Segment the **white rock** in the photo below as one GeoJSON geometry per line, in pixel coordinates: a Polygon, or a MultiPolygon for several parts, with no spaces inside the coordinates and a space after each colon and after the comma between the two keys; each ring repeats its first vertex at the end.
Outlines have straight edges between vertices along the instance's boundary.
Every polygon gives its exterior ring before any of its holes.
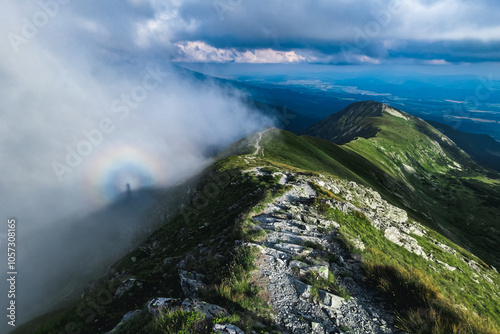
{"type": "Polygon", "coordinates": [[[244,333],[241,329],[234,325],[230,324],[216,324],[213,326],[213,330],[217,333],[228,334],[244,334],[244,333]]]}

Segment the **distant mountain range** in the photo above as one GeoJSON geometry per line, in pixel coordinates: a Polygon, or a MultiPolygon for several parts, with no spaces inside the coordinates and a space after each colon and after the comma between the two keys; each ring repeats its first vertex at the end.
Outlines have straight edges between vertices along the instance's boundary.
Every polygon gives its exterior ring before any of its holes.
{"type": "MultiPolygon", "coordinates": [[[[267,88],[248,84],[232,80],[217,78],[183,68],[179,68],[184,74],[205,82],[209,81],[216,84],[228,87],[233,87],[248,94],[248,104],[274,119],[277,127],[300,134],[307,128],[321,119],[305,115],[323,113],[334,114],[348,106],[351,102],[332,97],[321,95],[313,95],[309,92],[298,93],[285,88],[267,88]],[[314,113],[307,111],[314,105],[314,113]],[[299,108],[295,111],[294,107],[299,108]]],[[[453,141],[473,159],[483,166],[500,172],[500,143],[490,136],[483,134],[477,134],[460,131],[440,122],[433,120],[426,121],[453,141]]],[[[366,127],[364,131],[371,131],[366,127]]],[[[334,142],[341,143],[335,139],[334,142]]]]}

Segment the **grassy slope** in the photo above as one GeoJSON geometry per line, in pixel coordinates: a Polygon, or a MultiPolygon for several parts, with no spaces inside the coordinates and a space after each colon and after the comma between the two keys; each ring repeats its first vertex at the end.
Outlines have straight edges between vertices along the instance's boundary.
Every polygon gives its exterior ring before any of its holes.
{"type": "MultiPolygon", "coordinates": [[[[500,262],[497,251],[500,238],[500,230],[497,225],[500,214],[500,188],[497,180],[489,178],[484,174],[474,171],[462,172],[449,168],[447,163],[433,163],[423,164],[421,170],[415,173],[405,173],[398,162],[389,158],[387,152],[400,153],[401,145],[396,146],[390,141],[398,136],[404,138],[403,134],[392,133],[388,136],[368,139],[360,138],[345,146],[338,146],[322,139],[305,136],[299,137],[285,131],[280,131],[279,140],[274,140],[269,134],[263,138],[266,156],[275,161],[292,165],[301,169],[326,172],[369,186],[377,190],[391,202],[408,210],[411,216],[443,234],[470,250],[491,264],[498,266],[500,262]]],[[[407,150],[421,154],[422,148],[412,147],[409,139],[407,150]]],[[[428,162],[435,153],[431,151],[427,158],[428,162]]],[[[412,159],[406,156],[402,159],[412,159]]]]}
{"type": "Polygon", "coordinates": [[[385,115],[371,122],[380,129],[376,136],[368,139],[359,138],[344,146],[366,158],[385,171],[394,179],[405,184],[414,191],[405,193],[408,199],[406,204],[418,211],[425,212],[430,218],[426,222],[458,243],[471,250],[488,262],[496,266],[500,266],[500,258],[497,251],[500,244],[500,230],[498,224],[500,213],[500,189],[498,185],[499,175],[485,170],[471,161],[461,152],[457,152],[453,146],[442,140],[433,132],[434,130],[416,118],[407,120],[389,115],[385,115]],[[425,134],[419,131],[425,126],[425,134]],[[460,167],[453,164],[458,161],[460,167]]]}
{"type": "Polygon", "coordinates": [[[490,136],[489,135],[464,132],[458,130],[450,126],[434,121],[430,121],[426,121],[447,136],[472,157],[476,161],[482,165],[500,172],[500,143],[490,136]]]}
{"type": "MultiPolygon", "coordinates": [[[[464,262],[433,244],[429,243],[426,239],[415,236],[426,251],[433,254],[436,258],[460,269],[452,272],[435,272],[429,265],[428,261],[387,240],[384,235],[365,220],[343,214],[331,209],[327,216],[341,224],[341,234],[360,239],[367,245],[367,250],[362,253],[366,265],[382,265],[393,266],[404,272],[418,272],[430,286],[442,296],[432,301],[440,307],[446,309],[443,305],[453,304],[465,306],[469,310],[473,310],[500,325],[500,298],[497,288],[500,284],[500,276],[486,267],[482,267],[494,278],[494,284],[483,278],[476,284],[474,271],[464,262]]],[[[349,150],[320,139],[304,136],[299,137],[285,131],[274,131],[265,134],[262,143],[267,163],[285,169],[319,172],[326,173],[358,182],[370,186],[380,191],[385,198],[392,193],[373,180],[374,173],[381,179],[388,174],[375,168],[364,158],[349,150]]],[[[467,259],[482,262],[477,257],[433,231],[432,236],[438,241],[451,247],[467,259]]],[[[462,322],[478,323],[485,328],[491,327],[491,332],[496,333],[495,325],[474,318],[473,314],[459,316],[464,318],[462,322]]],[[[405,318],[401,320],[401,325],[410,330],[415,323],[405,318]]],[[[416,311],[413,309],[403,315],[409,318],[416,311]]],[[[399,202],[399,198],[392,196],[392,202],[399,202]]]]}
{"type": "Polygon", "coordinates": [[[500,229],[498,225],[500,214],[500,174],[485,169],[473,162],[470,157],[446,137],[427,123],[418,118],[376,102],[353,103],[353,105],[310,128],[307,133],[333,141],[338,140],[346,144],[339,146],[347,152],[361,156],[370,162],[371,167],[350,168],[357,173],[361,169],[373,170],[378,184],[388,188],[390,192],[399,196],[398,204],[420,216],[422,221],[473,252],[492,265],[500,267],[500,256],[497,250],[500,245],[500,229]],[[341,133],[348,133],[348,139],[337,138],[341,133]],[[370,134],[364,137],[365,129],[370,129],[370,134]],[[381,171],[385,176],[380,178],[381,171]]]}
{"type": "MultiPolygon", "coordinates": [[[[15,333],[64,333],[79,327],[85,333],[96,333],[112,329],[126,312],[142,307],[148,299],[159,296],[182,297],[176,265],[165,265],[164,258],[183,256],[196,249],[198,244],[217,245],[224,257],[203,256],[203,262],[191,264],[196,270],[208,274],[208,279],[213,285],[206,297],[209,301],[227,307],[241,327],[251,328],[253,320],[264,321],[266,310],[257,297],[257,292],[248,283],[246,274],[251,268],[248,253],[242,257],[234,248],[234,239],[252,239],[252,229],[247,229],[247,216],[257,204],[268,201],[282,191],[274,178],[249,177],[241,174],[241,170],[257,165],[270,165],[280,169],[308,173],[320,172],[354,181],[373,188],[389,201],[397,204],[403,202],[391,189],[404,186],[391,178],[390,170],[384,171],[351,150],[333,144],[327,141],[307,136],[299,137],[285,131],[274,130],[265,133],[261,143],[266,157],[248,164],[239,156],[228,157],[211,167],[200,186],[194,201],[182,214],[169,221],[149,238],[145,245],[156,245],[151,253],[139,249],[126,256],[113,267],[113,275],[96,287],[92,293],[71,306],[41,317],[18,329],[15,333]],[[107,293],[113,295],[118,284],[125,276],[135,278],[143,284],[142,288],[136,287],[119,299],[111,301],[103,297],[107,293]],[[231,182],[227,183],[227,174],[231,182]]],[[[337,212],[328,212],[330,216],[342,225],[341,233],[347,236],[351,234],[362,239],[368,247],[366,252],[362,254],[367,264],[392,265],[404,271],[413,268],[422,273],[443,296],[447,303],[460,304],[473,311],[500,324],[500,301],[497,288],[500,283],[498,275],[486,267],[480,267],[493,277],[493,285],[481,278],[476,284],[474,274],[469,267],[434,245],[427,244],[425,239],[417,239],[424,249],[432,251],[437,258],[461,269],[444,275],[434,272],[426,261],[386,240],[380,232],[358,217],[339,216],[337,212]]],[[[231,154],[238,151],[253,152],[251,137],[231,146],[231,154]]],[[[437,240],[452,247],[465,257],[480,262],[474,255],[436,234],[437,240]]],[[[151,328],[152,318],[144,317],[129,325],[135,328],[151,328]]],[[[409,215],[422,222],[417,211],[409,215]]],[[[180,314],[188,318],[197,316],[180,314]]]]}
{"type": "MultiPolygon", "coordinates": [[[[497,333],[500,322],[500,298],[497,287],[500,283],[500,276],[490,269],[482,268],[492,282],[479,275],[457,256],[449,253],[429,241],[427,237],[414,236],[426,252],[434,255],[437,260],[445,262],[460,269],[453,271],[431,269],[438,264],[428,261],[387,240],[382,232],[376,229],[361,215],[344,213],[330,208],[326,213],[327,217],[336,221],[341,225],[340,234],[352,251],[361,254],[368,282],[385,292],[389,300],[398,311],[399,317],[396,323],[403,329],[417,333],[452,333],[451,326],[439,322],[439,318],[443,322],[449,321],[460,327],[464,327],[459,333],[497,333]],[[350,241],[358,238],[366,245],[365,251],[357,249],[350,241]],[[419,312],[431,313],[437,309],[440,317],[425,316],[422,323],[422,317],[414,316],[419,312]],[[475,312],[482,317],[476,317],[475,312]],[[415,323],[422,327],[415,327],[415,323]]],[[[435,232],[430,231],[429,235],[435,240],[449,246],[466,259],[480,261],[476,257],[435,232]]]]}

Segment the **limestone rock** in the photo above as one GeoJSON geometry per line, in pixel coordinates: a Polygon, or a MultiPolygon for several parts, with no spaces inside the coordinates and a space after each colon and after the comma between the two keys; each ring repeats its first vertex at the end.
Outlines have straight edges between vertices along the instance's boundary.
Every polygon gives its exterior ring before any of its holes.
{"type": "Polygon", "coordinates": [[[138,315],[142,313],[142,311],[138,309],[136,310],[127,312],[123,317],[119,324],[115,326],[112,330],[106,333],[107,334],[109,334],[116,333],[125,323],[134,318],[138,315]]]}
{"type": "Polygon", "coordinates": [[[180,306],[181,302],[179,299],[173,298],[169,298],[157,297],[159,298],[154,298],[147,302],[146,304],[146,308],[149,313],[154,316],[158,316],[162,313],[169,309],[180,306]]]}
{"type": "Polygon", "coordinates": [[[319,289],[318,293],[320,300],[321,304],[322,304],[330,308],[339,309],[343,304],[344,300],[345,299],[341,297],[319,289]]]}
{"type": "Polygon", "coordinates": [[[214,332],[224,334],[244,334],[244,333],[241,329],[234,325],[230,324],[215,324],[213,327],[214,332]]]}
{"type": "Polygon", "coordinates": [[[181,287],[184,294],[187,298],[196,298],[198,295],[200,289],[206,288],[205,284],[201,281],[204,277],[204,276],[195,272],[190,272],[183,270],[179,270],[179,274],[181,287]]]}
{"type": "Polygon", "coordinates": [[[133,278],[129,278],[129,279],[124,280],[121,284],[117,289],[114,297],[115,299],[119,298],[126,292],[133,288],[135,284],[136,285],[140,287],[141,285],[142,287],[142,283],[133,278]]]}

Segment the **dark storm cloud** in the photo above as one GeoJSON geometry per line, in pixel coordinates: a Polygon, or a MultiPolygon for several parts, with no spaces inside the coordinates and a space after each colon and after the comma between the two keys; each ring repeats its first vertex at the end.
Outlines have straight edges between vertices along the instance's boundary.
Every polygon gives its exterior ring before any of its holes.
{"type": "MultiPolygon", "coordinates": [[[[338,63],[348,62],[349,54],[364,56],[383,62],[389,62],[394,58],[428,59],[433,58],[456,62],[498,61],[498,56],[495,49],[500,41],[500,3],[495,1],[435,0],[368,0],[334,1],[228,0],[145,0],[125,1],[111,0],[96,6],[94,2],[73,2],[65,9],[70,13],[47,29],[53,39],[66,39],[65,46],[70,46],[76,43],[87,45],[86,52],[96,54],[95,61],[121,62],[125,64],[138,62],[142,59],[180,58],[189,61],[194,59],[192,54],[178,54],[176,43],[201,42],[225,54],[234,53],[233,61],[237,58],[244,62],[248,58],[239,56],[248,50],[269,49],[280,51],[293,51],[309,62],[338,63]],[[60,33],[61,28],[67,31],[60,33]]],[[[202,55],[198,61],[204,61],[202,55]]]]}
{"type": "Polygon", "coordinates": [[[218,0],[211,1],[189,0],[185,1],[151,1],[156,11],[157,22],[171,35],[171,42],[200,41],[219,49],[233,49],[239,51],[267,48],[278,50],[294,50],[299,54],[311,55],[310,61],[325,59],[342,52],[346,47],[357,48],[359,54],[383,60],[393,55],[399,57],[411,54],[413,58],[427,59],[430,55],[455,61],[474,61],[497,60],[496,52],[492,52],[500,38],[500,3],[493,1],[437,0],[405,0],[383,1],[374,0],[332,1],[270,1],[218,0]],[[172,24],[159,18],[161,12],[166,13],[172,24]],[[429,53],[428,47],[435,50],[429,53]]]}
{"type": "Polygon", "coordinates": [[[459,41],[434,41],[430,42],[422,41],[409,41],[401,42],[399,46],[390,51],[390,55],[393,57],[418,58],[425,59],[442,59],[451,62],[500,62],[500,41],[494,41],[488,42],[479,40],[467,39],[459,41]]]}

